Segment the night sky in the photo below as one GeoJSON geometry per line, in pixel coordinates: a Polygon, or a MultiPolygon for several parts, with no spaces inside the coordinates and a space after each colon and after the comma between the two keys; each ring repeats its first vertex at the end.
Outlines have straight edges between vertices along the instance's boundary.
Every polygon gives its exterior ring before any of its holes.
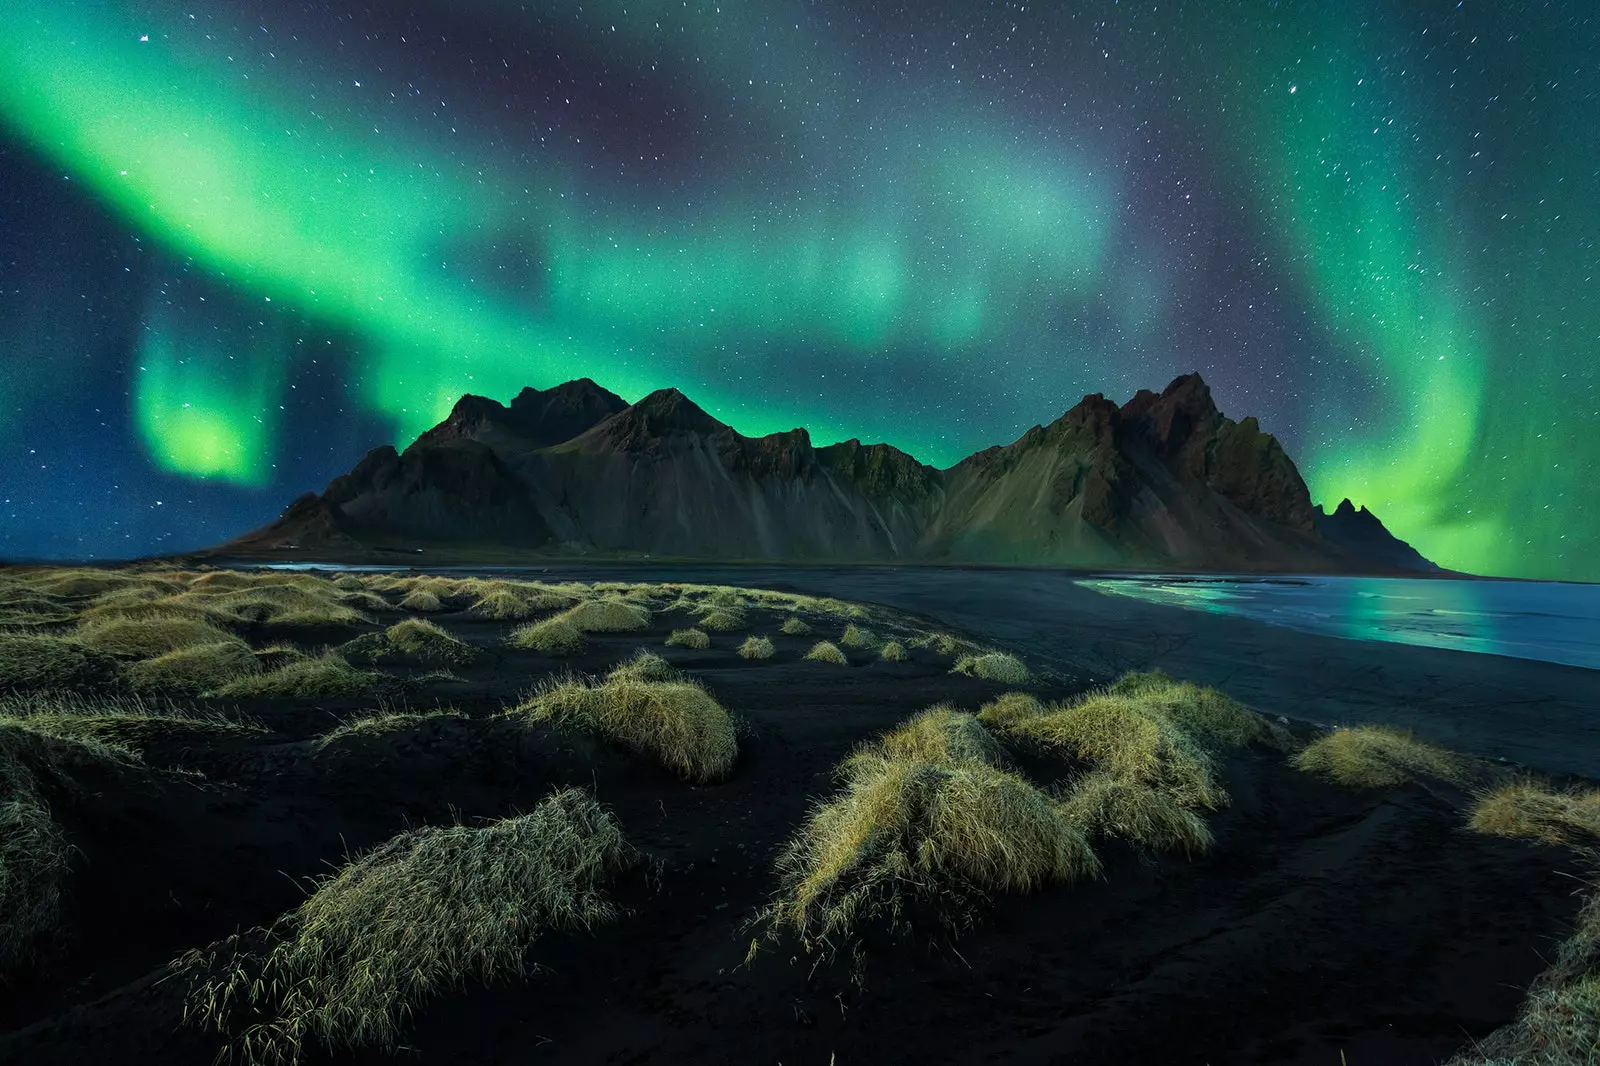
{"type": "Polygon", "coordinates": [[[672,385],[749,435],[807,425],[816,440],[886,440],[940,467],[1055,417],[1089,391],[1119,399],[1199,369],[1227,414],[1254,415],[1288,447],[1320,503],[1351,496],[1440,564],[1485,573],[1600,580],[1600,21],[1594,0],[1360,0],[904,4],[838,0],[451,0],[346,4],[170,0],[8,0],[0,25],[0,555],[121,557],[211,544],[269,519],[296,493],[319,488],[379,442],[407,443],[468,391],[498,397],[587,375],[629,399],[672,385]]]}

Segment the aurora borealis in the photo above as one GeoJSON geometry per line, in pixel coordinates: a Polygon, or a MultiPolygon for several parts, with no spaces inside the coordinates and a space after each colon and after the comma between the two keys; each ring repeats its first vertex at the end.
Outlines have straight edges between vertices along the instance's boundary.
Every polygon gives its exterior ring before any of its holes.
{"type": "Polygon", "coordinates": [[[1600,22],[1580,0],[1562,2],[1066,4],[442,0],[348,8],[227,0],[17,0],[0,16],[0,421],[7,453],[0,549],[14,556],[126,555],[207,544],[260,523],[385,439],[404,445],[468,390],[502,398],[584,375],[631,399],[671,384],[746,434],[806,425],[816,440],[887,440],[938,466],[1050,420],[1088,391],[1120,398],[1199,369],[1229,415],[1255,415],[1286,444],[1321,503],[1351,496],[1441,565],[1484,573],[1600,580],[1600,298],[1600,22]]]}

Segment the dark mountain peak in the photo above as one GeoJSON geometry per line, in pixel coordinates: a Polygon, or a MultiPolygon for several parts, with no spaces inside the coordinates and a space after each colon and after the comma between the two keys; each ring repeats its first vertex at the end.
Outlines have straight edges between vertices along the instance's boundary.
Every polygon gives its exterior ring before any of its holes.
{"type": "Polygon", "coordinates": [[[736,437],[731,428],[712,417],[676,388],[656,390],[594,428],[591,439],[603,440],[613,447],[626,451],[659,451],[671,438],[694,437],[736,437]]]}
{"type": "Polygon", "coordinates": [[[474,438],[485,428],[491,425],[506,425],[512,421],[512,414],[506,407],[493,399],[473,394],[465,394],[458,400],[445,420],[428,430],[419,437],[416,443],[421,444],[437,443],[445,440],[474,438]]]}
{"type": "Polygon", "coordinates": [[[942,483],[942,477],[936,469],[923,464],[907,453],[885,443],[863,444],[857,437],[816,450],[819,462],[834,474],[854,484],[870,497],[892,497],[907,502],[923,501],[933,494],[942,483]]]}
{"type": "Polygon", "coordinates": [[[626,401],[587,378],[580,378],[542,390],[525,386],[511,402],[510,409],[516,432],[537,447],[546,447],[572,439],[608,418],[626,409],[626,401]]]}
{"type": "Polygon", "coordinates": [[[1347,497],[1329,514],[1319,504],[1312,511],[1316,530],[1327,540],[1356,558],[1398,570],[1409,571],[1437,572],[1440,568],[1425,558],[1407,542],[1394,536],[1377,516],[1364,505],[1358,508],[1347,497]]]}
{"type": "Polygon", "coordinates": [[[556,406],[568,408],[601,407],[608,408],[614,413],[628,407],[625,400],[586,377],[571,380],[543,390],[525,386],[509,404],[514,411],[536,410],[544,411],[556,406]]]}
{"type": "Polygon", "coordinates": [[[1196,432],[1208,435],[1217,429],[1222,420],[1208,385],[1197,372],[1178,376],[1158,395],[1142,389],[1120,410],[1124,419],[1139,430],[1161,454],[1170,455],[1181,449],[1196,432]]]}

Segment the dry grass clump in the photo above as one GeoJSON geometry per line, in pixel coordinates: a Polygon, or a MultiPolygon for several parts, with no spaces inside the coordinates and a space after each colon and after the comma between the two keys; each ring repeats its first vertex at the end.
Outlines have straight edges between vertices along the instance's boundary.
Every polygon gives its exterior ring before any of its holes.
{"type": "Polygon", "coordinates": [[[902,662],[909,660],[909,654],[902,643],[896,641],[889,641],[881,647],[879,655],[881,661],[902,662]]]}
{"type": "Polygon", "coordinates": [[[331,581],[333,587],[345,592],[353,592],[364,591],[366,587],[361,578],[352,573],[345,573],[331,581]]]}
{"type": "Polygon", "coordinates": [[[842,665],[849,665],[847,657],[835,644],[827,641],[818,641],[805,655],[806,660],[842,665]]]}
{"type": "Polygon", "coordinates": [[[335,599],[337,604],[359,612],[392,612],[397,609],[381,596],[364,590],[349,592],[343,592],[335,599]]]}
{"type": "Polygon", "coordinates": [[[941,703],[922,711],[880,738],[875,746],[865,749],[868,753],[894,759],[953,764],[974,761],[997,767],[1002,762],[1002,751],[997,741],[975,717],[948,704],[941,703]]]}
{"type": "Polygon", "coordinates": [[[843,647],[866,649],[878,648],[880,641],[879,637],[871,630],[850,622],[845,628],[838,642],[843,647]]]}
{"type": "Polygon", "coordinates": [[[386,679],[384,675],[355,668],[338,653],[330,651],[319,656],[293,660],[266,672],[238,677],[212,691],[210,695],[227,698],[277,697],[354,697],[371,693],[386,679]]]}
{"type": "MultiPolygon", "coordinates": [[[[242,584],[221,581],[203,586],[198,579],[182,594],[157,603],[199,612],[219,620],[304,628],[346,626],[370,623],[371,619],[342,601],[348,597],[327,581],[310,575],[254,575],[242,584]]],[[[385,601],[383,609],[390,609],[385,601]]]]}
{"type": "Polygon", "coordinates": [[[439,612],[445,610],[445,605],[434,592],[424,589],[414,589],[408,593],[400,600],[398,605],[401,609],[415,612],[428,613],[439,612]]]}
{"type": "Polygon", "coordinates": [[[683,679],[649,681],[615,675],[597,684],[570,679],[544,685],[510,713],[532,722],[548,722],[558,728],[576,728],[614,739],[655,759],[687,780],[706,783],[728,777],[739,753],[734,725],[727,711],[696,682],[683,679]]]}
{"type": "Polygon", "coordinates": [[[651,613],[648,608],[621,600],[607,598],[580,602],[558,616],[580,632],[614,633],[619,632],[636,632],[650,628],[651,613]]]}
{"type": "Polygon", "coordinates": [[[697,628],[673,630],[665,642],[667,646],[678,646],[702,650],[710,646],[710,638],[705,632],[697,628]]]}
{"type": "Polygon", "coordinates": [[[617,910],[601,889],[606,879],[635,862],[635,854],[611,815],[581,789],[553,793],[529,813],[483,826],[425,827],[396,836],[319,882],[310,898],[255,937],[239,936],[174,960],[173,968],[190,976],[185,1019],[229,1035],[228,1057],[249,1065],[298,1063],[312,1042],[334,1052],[362,1047],[396,1050],[409,1014],[427,997],[471,980],[486,982],[526,973],[525,952],[547,930],[587,930],[616,916],[617,910]]]}
{"type": "Polygon", "coordinates": [[[109,684],[116,678],[118,667],[112,658],[73,639],[42,633],[22,631],[0,631],[0,691],[71,690],[89,690],[109,684]]]}
{"type": "Polygon", "coordinates": [[[1037,697],[1025,692],[1008,692],[982,705],[977,715],[978,720],[991,727],[1004,730],[1012,729],[1022,721],[1045,713],[1046,708],[1037,697]]]}
{"type": "Polygon", "coordinates": [[[377,714],[345,721],[331,731],[316,738],[311,750],[321,752],[332,746],[356,740],[380,737],[393,732],[412,728],[426,722],[467,719],[467,715],[452,707],[442,707],[420,712],[400,711],[383,711],[377,714]]]}
{"type": "Polygon", "coordinates": [[[797,636],[812,633],[812,627],[797,615],[792,615],[781,625],[781,630],[784,634],[797,636]]]}
{"type": "Polygon", "coordinates": [[[140,659],[151,658],[177,649],[200,644],[222,643],[234,639],[231,633],[207,621],[181,616],[126,618],[112,616],[100,617],[81,624],[77,631],[78,640],[88,647],[118,657],[140,659]]]}
{"type": "Polygon", "coordinates": [[[183,647],[152,658],[131,664],[124,669],[124,676],[130,688],[138,692],[162,692],[195,694],[219,688],[237,678],[261,672],[261,666],[254,652],[248,644],[236,638],[183,647]]]}
{"type": "Polygon", "coordinates": [[[99,756],[121,759],[134,758],[149,744],[183,735],[204,734],[211,738],[265,732],[264,728],[255,722],[142,697],[90,697],[55,693],[42,695],[14,696],[0,699],[0,722],[40,735],[82,743],[99,756]]]}
{"type": "Polygon", "coordinates": [[[586,643],[583,633],[562,615],[552,618],[519,626],[507,636],[506,642],[513,647],[540,652],[549,655],[567,655],[579,651],[586,643]]]}
{"type": "Polygon", "coordinates": [[[501,588],[488,591],[475,602],[470,609],[474,613],[483,617],[498,620],[523,620],[539,611],[529,603],[528,598],[508,588],[501,588]]]}
{"type": "Polygon", "coordinates": [[[738,654],[745,659],[758,660],[771,658],[775,653],[775,645],[769,637],[763,636],[750,636],[738,647],[738,654]]]}
{"type": "Polygon", "coordinates": [[[1158,708],[1133,697],[1101,690],[1067,706],[1047,708],[1044,714],[1018,718],[1009,728],[1013,732],[1052,747],[1060,748],[1121,780],[1158,789],[1184,807],[1218,808],[1229,800],[1215,776],[1212,760],[1199,742],[1158,708]]]}
{"type": "Polygon", "coordinates": [[[1381,788],[1399,786],[1423,776],[1458,782],[1467,777],[1467,764],[1458,756],[1415,738],[1409,731],[1382,725],[1364,725],[1337,729],[1315,741],[1291,760],[1298,769],[1323,777],[1350,788],[1381,788]]]}
{"type": "Polygon", "coordinates": [[[385,629],[383,636],[387,643],[398,651],[427,663],[460,666],[470,663],[478,656],[473,646],[453,636],[431,621],[413,618],[403,620],[385,629]]]}
{"type": "Polygon", "coordinates": [[[633,657],[614,668],[607,676],[611,679],[629,679],[641,681],[665,681],[681,679],[682,675],[665,659],[645,649],[640,649],[633,657]]]}
{"type": "Polygon", "coordinates": [[[1479,795],[1471,812],[1468,827],[1480,833],[1535,840],[1556,846],[1593,845],[1600,840],[1600,789],[1556,790],[1539,781],[1523,780],[1509,783],[1479,795]]]}
{"type": "Polygon", "coordinates": [[[1021,660],[1009,654],[1000,652],[989,652],[981,654],[965,656],[956,663],[951,671],[1007,684],[1027,684],[1031,679],[1031,674],[1021,660]]]}
{"type": "Polygon", "coordinates": [[[1130,696],[1155,709],[1196,736],[1229,747],[1238,747],[1273,741],[1272,732],[1264,720],[1236,701],[1216,689],[1178,681],[1161,672],[1143,672],[1126,674],[1108,688],[1112,694],[1130,696]]]}
{"type": "Polygon", "coordinates": [[[1534,982],[1516,1020],[1454,1056],[1447,1066],[1593,1066],[1600,1058],[1600,955],[1600,894],[1592,895],[1580,912],[1573,935],[1558,947],[1554,964],[1534,982]]]}
{"type": "Polygon", "coordinates": [[[884,921],[892,932],[904,925],[912,902],[927,906],[952,930],[969,923],[972,902],[991,892],[1030,892],[1052,883],[1069,883],[1097,874],[1101,866],[1079,829],[1066,818],[1056,803],[1023,779],[966,752],[988,746],[974,742],[971,730],[983,729],[970,717],[938,707],[885,737],[880,745],[855,753],[841,767],[844,786],[835,798],[819,805],[781,853],[777,864],[780,888],[763,915],[772,935],[797,934],[806,950],[829,956],[857,941],[862,924],[884,921]]]}
{"type": "Polygon", "coordinates": [[[734,607],[719,607],[704,614],[698,621],[698,627],[707,630],[722,632],[731,632],[748,628],[748,617],[742,609],[734,607]]]}
{"type": "Polygon", "coordinates": [[[0,976],[8,975],[32,958],[37,944],[56,929],[59,919],[60,894],[68,872],[69,847],[61,830],[53,818],[20,754],[15,731],[0,723],[0,976]]]}
{"type": "Polygon", "coordinates": [[[1180,851],[1191,856],[1203,854],[1211,848],[1213,837],[1205,822],[1194,812],[1185,808],[1165,791],[1137,781],[1126,780],[1106,771],[1094,771],[1077,779],[1062,804],[1063,813],[1089,837],[1107,836],[1125,840],[1150,851],[1180,851]]]}

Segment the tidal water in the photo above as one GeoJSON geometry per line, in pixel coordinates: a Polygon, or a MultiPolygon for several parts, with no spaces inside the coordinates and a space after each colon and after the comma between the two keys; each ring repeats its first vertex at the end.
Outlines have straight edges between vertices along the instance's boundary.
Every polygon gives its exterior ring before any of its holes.
{"type": "Polygon", "coordinates": [[[1285,627],[1353,639],[1386,641],[1552,662],[1600,670],[1600,585],[1544,582],[1338,577],[1160,576],[1132,575],[1080,580],[1078,584],[1098,592],[1219,614],[1242,616],[1285,627]]]}

